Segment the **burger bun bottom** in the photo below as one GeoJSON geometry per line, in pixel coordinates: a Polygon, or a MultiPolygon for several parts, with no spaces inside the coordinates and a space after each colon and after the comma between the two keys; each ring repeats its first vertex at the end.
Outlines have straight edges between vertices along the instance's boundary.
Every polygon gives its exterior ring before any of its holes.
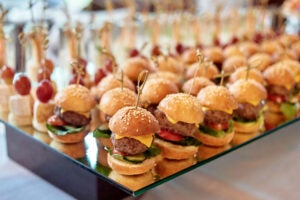
{"type": "Polygon", "coordinates": [[[199,132],[195,134],[195,138],[199,140],[202,144],[209,146],[216,147],[221,147],[226,145],[230,143],[234,136],[234,131],[230,133],[226,133],[225,136],[221,137],[215,137],[208,134],[206,134],[200,131],[201,132],[199,132]]]}
{"type": "Polygon", "coordinates": [[[116,171],[118,174],[127,175],[135,175],[142,174],[148,172],[155,167],[156,163],[156,157],[149,158],[143,161],[142,163],[136,164],[131,163],[119,160],[115,158],[109,154],[107,154],[107,160],[108,164],[112,170],[116,171]]]}
{"type": "Polygon", "coordinates": [[[84,130],[80,132],[64,135],[57,135],[48,130],[48,133],[51,138],[56,141],[62,143],[66,143],[66,144],[82,142],[83,141],[85,137],[88,133],[90,129],[89,126],[86,126],[85,130],[84,130]]]}
{"type": "Polygon", "coordinates": [[[161,150],[161,154],[163,158],[171,159],[176,160],[189,159],[187,158],[195,157],[198,147],[196,146],[184,146],[173,144],[169,142],[165,141],[161,139],[155,138],[154,142],[156,146],[158,146],[161,150]]]}
{"type": "Polygon", "coordinates": [[[239,132],[235,132],[235,134],[231,142],[232,145],[235,146],[243,143],[259,135],[261,133],[258,131],[256,132],[249,133],[239,132]]]}

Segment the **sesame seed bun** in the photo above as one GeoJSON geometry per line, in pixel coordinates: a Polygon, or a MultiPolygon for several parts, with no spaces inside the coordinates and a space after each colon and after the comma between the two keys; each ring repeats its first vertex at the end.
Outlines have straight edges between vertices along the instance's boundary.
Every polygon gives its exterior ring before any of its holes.
{"type": "Polygon", "coordinates": [[[266,53],[272,56],[273,55],[276,53],[280,53],[283,52],[283,47],[278,42],[273,40],[274,41],[264,41],[261,45],[261,51],[266,53]]]}
{"type": "Polygon", "coordinates": [[[229,45],[231,46],[227,46],[223,51],[223,54],[225,58],[229,58],[229,57],[238,55],[239,56],[243,56],[242,52],[240,51],[237,45],[229,45]]]}
{"type": "Polygon", "coordinates": [[[293,74],[291,70],[283,65],[272,65],[263,72],[263,75],[268,84],[273,85],[283,86],[287,89],[289,90],[293,87],[295,83],[295,79],[293,74]]]}
{"type": "Polygon", "coordinates": [[[147,80],[147,81],[144,86],[142,93],[140,97],[142,102],[144,102],[150,104],[158,104],[166,95],[174,93],[178,93],[178,88],[175,83],[172,82],[168,80],[160,78],[155,78],[157,79],[153,79],[147,80]]]}
{"type": "Polygon", "coordinates": [[[169,117],[176,121],[179,121],[192,124],[198,124],[202,122],[203,120],[203,114],[201,104],[197,98],[191,95],[183,93],[178,93],[176,94],[171,94],[166,96],[159,104],[157,108],[169,117]]]}
{"type": "Polygon", "coordinates": [[[99,105],[99,109],[105,114],[111,116],[115,114],[118,110],[126,106],[131,106],[135,105],[137,96],[137,94],[131,90],[130,90],[127,88],[114,88],[104,93],[100,101],[99,105]]]}
{"type": "Polygon", "coordinates": [[[186,78],[189,79],[195,77],[193,76],[201,77],[205,77],[209,79],[214,79],[219,73],[219,71],[216,65],[212,63],[211,63],[206,66],[204,66],[207,64],[202,63],[199,67],[199,64],[197,63],[195,63],[189,67],[186,72],[186,78]],[[197,73],[195,72],[197,71],[197,73]],[[206,70],[205,68],[206,67],[206,70]],[[195,74],[196,73],[196,76],[195,74]]]}
{"type": "Polygon", "coordinates": [[[235,69],[240,67],[245,66],[247,65],[247,61],[245,57],[240,55],[237,55],[229,57],[223,62],[222,68],[224,71],[225,72],[231,73],[231,72],[235,71],[235,69]]]}
{"type": "MultiPolygon", "coordinates": [[[[247,67],[242,67],[237,69],[230,75],[229,79],[229,83],[233,83],[238,80],[241,79],[246,79],[247,75],[247,67]]],[[[248,80],[252,79],[264,85],[265,81],[263,76],[261,72],[257,69],[255,68],[251,68],[248,72],[248,80]]]]}
{"type": "Polygon", "coordinates": [[[257,44],[253,42],[248,41],[246,42],[240,43],[239,45],[239,49],[243,54],[244,56],[248,58],[249,57],[253,55],[254,54],[255,54],[260,51],[260,48],[258,44],[257,46],[257,44]]]}
{"type": "Polygon", "coordinates": [[[249,66],[250,65],[252,67],[257,67],[255,68],[261,71],[263,71],[267,68],[272,64],[272,58],[269,54],[265,53],[257,53],[253,55],[248,59],[249,66]]]}
{"type": "MultiPolygon", "coordinates": [[[[110,74],[105,77],[98,83],[97,88],[95,93],[100,99],[102,96],[105,92],[114,88],[121,87],[122,85],[121,81],[121,76],[119,73],[114,75],[112,74],[110,74]]],[[[135,86],[131,80],[126,76],[124,74],[123,79],[123,87],[126,88],[131,89],[129,90],[135,91],[135,86]]]]}
{"type": "Polygon", "coordinates": [[[215,63],[222,63],[224,59],[223,52],[221,48],[216,46],[214,46],[206,48],[203,52],[204,56],[208,58],[210,60],[215,63]]]}
{"type": "Polygon", "coordinates": [[[155,117],[148,111],[145,109],[138,107],[137,108],[133,106],[129,106],[121,109],[116,112],[110,120],[109,123],[109,129],[113,132],[119,135],[124,136],[139,136],[144,135],[153,134],[159,130],[160,129],[159,124],[155,117]]]}
{"type": "Polygon", "coordinates": [[[213,85],[216,83],[214,83],[208,79],[203,77],[195,77],[190,79],[183,84],[182,90],[186,93],[188,93],[194,96],[198,96],[197,95],[201,89],[202,89],[209,85],[213,85]]]}
{"type": "Polygon", "coordinates": [[[174,72],[162,71],[157,71],[157,72],[149,74],[148,79],[148,80],[153,79],[159,78],[166,79],[174,83],[179,87],[181,85],[181,81],[182,79],[181,75],[173,73],[174,72]]]}
{"type": "Polygon", "coordinates": [[[148,61],[141,57],[137,56],[138,57],[127,58],[129,59],[125,60],[121,66],[121,68],[126,76],[131,80],[133,81],[137,81],[139,75],[142,71],[147,70],[151,72],[153,71],[153,70],[149,64],[148,61]]]}
{"type": "Polygon", "coordinates": [[[213,110],[217,110],[227,112],[231,112],[235,109],[236,109],[238,105],[236,100],[233,95],[232,95],[228,89],[222,86],[210,85],[212,86],[208,86],[203,89],[198,93],[197,97],[200,101],[201,105],[205,107],[213,110]]]}
{"type": "Polygon", "coordinates": [[[254,80],[239,79],[231,85],[230,84],[229,90],[234,96],[236,100],[240,103],[247,103],[254,104],[255,106],[259,104],[261,101],[262,100],[266,99],[267,95],[267,92],[264,86],[254,80]]]}
{"type": "Polygon", "coordinates": [[[186,52],[185,50],[182,56],[182,60],[185,64],[189,65],[194,63],[197,62],[198,58],[197,60],[197,50],[192,48],[191,49],[187,49],[186,52]]]}
{"type": "Polygon", "coordinates": [[[174,57],[166,56],[160,56],[156,59],[158,59],[158,70],[161,71],[167,71],[175,73],[181,73],[183,71],[183,67],[180,62],[173,58],[174,57]]]}
{"type": "Polygon", "coordinates": [[[77,112],[85,112],[90,111],[91,108],[95,105],[95,101],[88,88],[85,87],[79,84],[73,84],[66,87],[57,93],[56,97],[55,98],[55,104],[60,107],[66,110],[77,112]]]}

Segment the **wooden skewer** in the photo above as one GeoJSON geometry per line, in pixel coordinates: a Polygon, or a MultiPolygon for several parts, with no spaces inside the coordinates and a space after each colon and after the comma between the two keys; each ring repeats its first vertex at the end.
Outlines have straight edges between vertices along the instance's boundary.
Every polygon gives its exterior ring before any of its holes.
{"type": "Polygon", "coordinates": [[[144,87],[148,77],[149,72],[147,70],[143,70],[139,75],[138,77],[137,90],[136,108],[136,110],[139,104],[140,98],[140,97],[142,93],[142,91],[144,87]],[[141,85],[141,81],[143,80],[143,82],[141,85]]]}
{"type": "Polygon", "coordinates": [[[25,48],[26,42],[25,34],[22,32],[21,32],[18,37],[19,39],[19,41],[21,45],[21,66],[20,71],[23,72],[24,72],[25,68],[24,66],[25,60],[24,61],[25,55],[24,56],[25,52],[25,48]]]}

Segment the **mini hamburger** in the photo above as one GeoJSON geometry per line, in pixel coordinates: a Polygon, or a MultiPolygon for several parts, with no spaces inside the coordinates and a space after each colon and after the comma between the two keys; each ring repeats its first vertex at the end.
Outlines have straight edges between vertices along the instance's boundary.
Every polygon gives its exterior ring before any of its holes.
{"type": "Polygon", "coordinates": [[[155,143],[161,149],[163,158],[178,160],[187,159],[195,156],[199,143],[193,136],[198,133],[198,125],[203,121],[203,115],[200,102],[197,99],[197,98],[191,95],[182,93],[178,93],[176,94],[170,94],[165,97],[159,104],[154,114],[159,123],[161,130],[157,132],[156,136],[155,143]]]}
{"type": "Polygon", "coordinates": [[[205,145],[212,146],[223,146],[229,144],[232,139],[234,135],[234,129],[232,119],[233,110],[235,110],[238,106],[237,101],[227,88],[220,86],[212,85],[206,87],[199,92],[197,96],[202,107],[204,112],[204,119],[203,123],[199,127],[200,132],[194,136],[205,145]]]}
{"type": "Polygon", "coordinates": [[[86,135],[89,131],[89,126],[91,118],[90,115],[90,110],[94,107],[95,103],[94,99],[89,90],[85,87],[78,84],[74,84],[66,87],[57,93],[55,100],[55,108],[54,115],[49,118],[47,122],[46,126],[48,130],[48,134],[55,140],[62,143],[76,143],[82,141],[86,135]]]}
{"type": "Polygon", "coordinates": [[[263,120],[263,115],[262,110],[264,106],[266,97],[267,97],[267,92],[264,86],[257,82],[253,80],[240,79],[232,84],[229,88],[230,91],[234,96],[238,103],[238,108],[234,110],[233,115],[233,120],[234,128],[235,132],[249,133],[258,132],[262,130],[264,121],[263,120]]]}
{"type": "Polygon", "coordinates": [[[215,85],[215,83],[204,77],[195,77],[188,80],[183,84],[182,89],[185,93],[188,93],[194,96],[198,96],[197,95],[201,89],[202,89],[209,85],[215,85]]]}
{"type": "Polygon", "coordinates": [[[276,64],[271,66],[264,71],[263,75],[267,83],[267,90],[268,94],[267,99],[267,109],[264,114],[265,122],[265,126],[267,130],[274,128],[287,120],[291,119],[296,116],[297,110],[297,102],[293,102],[290,100],[294,99],[292,94],[295,84],[295,78],[292,71],[287,67],[281,64],[276,64]]]}
{"type": "Polygon", "coordinates": [[[139,74],[143,71],[146,70],[150,72],[151,72],[155,71],[150,64],[148,60],[142,57],[138,56],[136,57],[131,57],[124,61],[121,66],[120,66],[124,73],[131,81],[136,82],[138,79],[139,74]]]}
{"type": "Polygon", "coordinates": [[[177,85],[169,80],[161,78],[154,78],[147,80],[144,86],[143,91],[140,97],[142,103],[144,107],[152,113],[163,98],[169,94],[178,93],[179,89],[178,89],[177,85]]]}
{"type": "Polygon", "coordinates": [[[99,144],[103,145],[105,147],[112,148],[111,140],[110,139],[111,135],[111,131],[108,127],[108,123],[111,117],[120,109],[127,106],[131,106],[135,105],[137,96],[136,93],[131,90],[127,88],[115,88],[113,89],[108,91],[104,93],[101,99],[99,104],[100,116],[100,126],[96,128],[93,132],[93,136],[98,140],[99,144]]]}
{"type": "Polygon", "coordinates": [[[111,118],[109,122],[109,127],[112,132],[111,138],[113,146],[113,149],[108,149],[108,164],[112,169],[119,174],[124,175],[134,175],[143,174],[153,169],[156,163],[157,156],[160,152],[159,149],[152,145],[154,138],[154,134],[159,130],[159,126],[158,122],[155,118],[150,112],[145,109],[139,107],[129,106],[121,109],[116,112],[111,118]]]}
{"type": "Polygon", "coordinates": [[[241,67],[237,69],[230,75],[229,79],[229,83],[231,84],[240,79],[246,79],[246,77],[249,81],[249,79],[254,80],[258,82],[263,85],[265,84],[265,82],[264,78],[262,74],[262,72],[255,68],[251,68],[249,69],[246,67],[241,67]]]}

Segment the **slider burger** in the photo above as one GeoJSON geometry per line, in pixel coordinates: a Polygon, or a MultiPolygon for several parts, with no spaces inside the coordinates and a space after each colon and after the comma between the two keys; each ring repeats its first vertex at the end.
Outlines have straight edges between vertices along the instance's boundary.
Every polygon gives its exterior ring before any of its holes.
{"type": "Polygon", "coordinates": [[[131,90],[127,88],[115,88],[113,89],[108,91],[104,93],[100,101],[99,105],[101,122],[100,126],[93,131],[93,136],[97,139],[100,144],[106,147],[111,148],[112,148],[112,144],[110,139],[111,135],[111,131],[108,127],[108,123],[111,117],[120,109],[127,106],[131,106],[135,105],[137,96],[136,93],[131,90]]]}
{"type": "MultiPolygon", "coordinates": [[[[100,81],[97,86],[94,92],[92,93],[97,97],[95,98],[101,99],[102,96],[105,92],[118,87],[122,87],[121,78],[121,74],[119,73],[115,73],[117,74],[109,74],[100,81]]],[[[135,91],[135,86],[133,82],[126,76],[124,74],[123,81],[123,86],[124,88],[128,88],[133,91],[135,91]]]]}
{"type": "Polygon", "coordinates": [[[276,64],[271,66],[264,71],[263,75],[267,83],[267,93],[268,91],[267,100],[267,109],[264,114],[265,122],[265,126],[267,130],[274,128],[285,121],[295,117],[297,110],[297,102],[291,102],[294,98],[292,94],[295,83],[295,78],[291,70],[287,67],[282,64],[276,64]]]}
{"type": "Polygon", "coordinates": [[[209,85],[215,85],[215,83],[204,77],[195,77],[188,80],[183,84],[182,89],[185,93],[188,93],[194,96],[198,96],[197,95],[201,89],[202,89],[209,85]]]}
{"type": "Polygon", "coordinates": [[[234,110],[233,115],[233,120],[234,128],[235,132],[250,133],[259,132],[263,127],[263,116],[262,112],[267,94],[265,87],[259,83],[254,80],[241,79],[230,85],[229,90],[234,96],[238,103],[238,108],[234,110]]]}
{"type": "Polygon", "coordinates": [[[90,92],[87,88],[81,85],[77,84],[73,84],[66,87],[59,92],[57,94],[55,98],[55,108],[54,115],[49,118],[46,125],[49,135],[55,140],[62,143],[76,143],[82,141],[86,135],[89,131],[89,126],[91,118],[90,115],[90,111],[94,106],[95,102],[93,97],[90,92]]]}
{"type": "Polygon", "coordinates": [[[144,86],[143,91],[141,94],[140,98],[143,105],[146,109],[152,113],[163,98],[169,94],[178,93],[179,90],[175,83],[170,81],[170,80],[159,78],[153,78],[148,80],[147,80],[144,86]]]}
{"type": "Polygon", "coordinates": [[[198,125],[203,121],[203,115],[200,102],[197,99],[197,98],[191,95],[183,93],[179,93],[175,94],[169,94],[159,103],[158,108],[154,113],[155,117],[159,121],[160,129],[156,134],[155,144],[161,148],[163,158],[178,160],[187,159],[195,156],[197,149],[200,143],[193,137],[198,133],[198,125]]]}
{"type": "Polygon", "coordinates": [[[205,145],[212,146],[223,146],[229,144],[232,139],[234,135],[234,131],[232,119],[233,110],[239,107],[238,106],[237,101],[227,88],[220,86],[212,85],[206,87],[199,92],[197,97],[204,110],[204,119],[203,123],[199,127],[200,132],[199,132],[194,136],[205,145]]]}
{"type": "Polygon", "coordinates": [[[249,69],[246,67],[241,67],[237,69],[229,76],[229,83],[231,84],[240,79],[246,79],[246,77],[249,81],[249,79],[254,80],[264,85],[265,83],[264,76],[263,78],[262,72],[255,68],[251,68],[249,69]]]}
{"type": "Polygon", "coordinates": [[[154,70],[151,65],[150,65],[148,60],[142,57],[138,56],[134,57],[131,57],[127,59],[123,62],[121,66],[120,66],[124,73],[128,78],[134,82],[136,82],[138,79],[139,74],[143,71],[146,70],[150,72],[153,72],[154,70]]]}
{"type": "Polygon", "coordinates": [[[159,126],[158,122],[155,118],[150,112],[145,109],[139,107],[129,106],[128,107],[124,107],[116,112],[111,118],[109,122],[109,127],[112,132],[111,138],[113,146],[113,149],[108,149],[108,163],[112,170],[122,175],[136,175],[143,174],[152,170],[156,163],[157,156],[160,152],[159,149],[152,145],[154,138],[154,134],[159,130],[159,126]]]}

